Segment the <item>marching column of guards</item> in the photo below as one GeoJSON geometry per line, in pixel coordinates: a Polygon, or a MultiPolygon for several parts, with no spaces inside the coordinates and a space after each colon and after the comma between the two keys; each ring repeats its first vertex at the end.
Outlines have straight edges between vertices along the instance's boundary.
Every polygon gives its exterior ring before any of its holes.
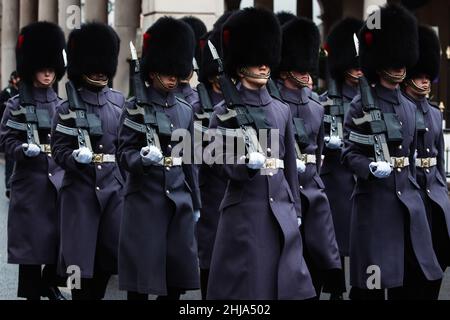
{"type": "Polygon", "coordinates": [[[21,29],[16,48],[17,69],[1,98],[3,115],[0,130],[0,146],[14,170],[7,182],[10,199],[8,219],[8,263],[18,265],[18,298],[65,300],[60,291],[75,266],[81,273],[81,287],[70,288],[73,300],[104,300],[110,276],[119,275],[119,289],[125,291],[129,300],[147,300],[151,294],[161,300],[178,300],[189,291],[201,289],[203,300],[318,300],[323,292],[330,293],[333,300],[343,300],[346,289],[345,273],[350,275],[350,300],[438,300],[444,272],[450,263],[450,205],[445,168],[443,116],[430,99],[433,84],[439,76],[441,50],[438,36],[432,28],[418,25],[416,18],[401,5],[387,4],[373,14],[380,15],[383,25],[381,29],[371,28],[371,15],[366,22],[347,17],[335,24],[322,47],[327,56],[327,91],[319,97],[316,92],[319,63],[320,31],[312,21],[284,12],[277,14],[253,7],[223,14],[210,30],[196,17],[161,17],[144,32],[141,57],[131,42],[130,81],[133,95],[129,100],[111,88],[119,61],[120,39],[111,26],[91,21],[72,31],[66,43],[62,29],[49,22],[34,23],[21,29]],[[67,101],[62,101],[53,89],[68,71],[67,101]],[[195,72],[200,83],[191,87],[195,72]]]}

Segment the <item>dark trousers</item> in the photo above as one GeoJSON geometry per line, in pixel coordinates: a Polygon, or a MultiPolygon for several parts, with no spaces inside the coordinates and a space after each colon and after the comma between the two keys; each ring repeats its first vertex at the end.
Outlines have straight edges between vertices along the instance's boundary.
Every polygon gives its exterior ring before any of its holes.
{"type": "MultiPolygon", "coordinates": [[[[179,301],[183,292],[184,291],[178,288],[168,288],[168,292],[167,296],[160,296],[156,299],[159,301],[179,301]]],[[[127,297],[128,301],[147,301],[148,299],[148,295],[135,292],[128,292],[127,297]]]]}
{"type": "MultiPolygon", "coordinates": [[[[434,281],[427,280],[421,269],[414,252],[411,241],[409,227],[409,221],[407,221],[405,230],[404,267],[404,279],[402,287],[387,289],[387,300],[437,300],[439,297],[439,293],[442,281],[442,279],[434,281]]],[[[350,294],[350,300],[386,300],[385,290],[371,290],[352,287],[350,294]]]]}
{"type": "Polygon", "coordinates": [[[201,291],[202,296],[202,300],[205,301],[207,296],[208,281],[209,277],[210,270],[208,269],[201,269],[200,272],[201,291]]]}
{"type": "Polygon", "coordinates": [[[111,277],[111,274],[99,271],[96,271],[92,279],[81,279],[81,289],[72,289],[72,300],[81,301],[89,301],[100,300],[104,299],[108,283],[111,277]]]}
{"type": "Polygon", "coordinates": [[[54,287],[58,286],[58,279],[55,265],[47,265],[42,269],[42,265],[19,265],[18,290],[18,298],[24,298],[30,300],[40,300],[41,296],[45,296],[46,290],[50,287],[54,287]]]}
{"type": "MultiPolygon", "coordinates": [[[[310,272],[313,284],[317,295],[316,299],[319,300],[322,292],[329,293],[333,295],[341,295],[346,292],[345,275],[344,271],[340,269],[333,269],[325,270],[318,265],[316,263],[313,258],[308,249],[308,244],[305,238],[304,234],[304,226],[302,226],[300,231],[301,231],[304,248],[304,258],[310,272]]],[[[302,208],[302,212],[307,213],[309,210],[309,203],[307,198],[302,195],[301,198],[302,208]]]]}

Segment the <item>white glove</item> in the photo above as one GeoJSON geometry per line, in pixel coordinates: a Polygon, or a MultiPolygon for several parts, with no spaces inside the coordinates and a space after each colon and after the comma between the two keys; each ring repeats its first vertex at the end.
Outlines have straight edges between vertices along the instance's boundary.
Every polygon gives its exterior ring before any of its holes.
{"type": "Polygon", "coordinates": [[[41,148],[38,146],[34,144],[23,144],[22,147],[24,153],[27,157],[32,158],[39,156],[41,152],[41,148]]]}
{"type": "Polygon", "coordinates": [[[251,153],[250,153],[248,162],[247,167],[254,170],[259,170],[263,168],[265,164],[266,158],[263,154],[255,152],[251,153]]]}
{"type": "Polygon", "coordinates": [[[298,217],[297,219],[298,227],[301,227],[302,225],[302,219],[298,217]]]}
{"type": "Polygon", "coordinates": [[[198,223],[199,220],[201,215],[199,210],[195,210],[197,211],[194,211],[194,222],[197,223],[198,223]]]}
{"type": "Polygon", "coordinates": [[[81,164],[89,164],[91,163],[93,158],[93,154],[88,148],[84,147],[74,151],[72,155],[77,162],[81,164]]]}
{"type": "Polygon", "coordinates": [[[159,164],[163,159],[164,158],[162,152],[157,147],[153,146],[147,147],[149,146],[142,148],[140,154],[142,158],[143,163],[145,166],[149,166],[157,164],[159,164]]]}
{"type": "Polygon", "coordinates": [[[305,162],[298,159],[296,160],[297,168],[298,173],[305,173],[306,171],[306,166],[305,162]]]}
{"type": "Polygon", "coordinates": [[[330,149],[335,150],[342,148],[343,144],[342,140],[338,137],[337,136],[333,136],[331,137],[327,137],[324,139],[326,147],[330,149]]]}
{"type": "Polygon", "coordinates": [[[381,179],[386,178],[388,178],[392,172],[392,168],[390,164],[386,162],[380,162],[374,162],[370,163],[369,167],[372,174],[376,177],[381,179]]]}

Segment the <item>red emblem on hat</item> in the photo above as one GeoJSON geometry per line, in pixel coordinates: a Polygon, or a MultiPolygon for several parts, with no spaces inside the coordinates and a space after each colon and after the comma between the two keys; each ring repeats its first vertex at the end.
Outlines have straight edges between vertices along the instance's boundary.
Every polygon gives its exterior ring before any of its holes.
{"type": "Polygon", "coordinates": [[[18,49],[21,49],[23,45],[25,40],[25,36],[23,35],[19,35],[18,39],[18,43],[17,45],[18,49]]]}
{"type": "Polygon", "coordinates": [[[150,33],[145,33],[143,37],[144,38],[143,41],[144,50],[148,50],[147,49],[149,45],[149,43],[152,37],[150,33]]]}
{"type": "Polygon", "coordinates": [[[364,36],[365,42],[368,45],[366,46],[371,46],[373,43],[373,33],[369,32],[366,32],[364,36]]]}

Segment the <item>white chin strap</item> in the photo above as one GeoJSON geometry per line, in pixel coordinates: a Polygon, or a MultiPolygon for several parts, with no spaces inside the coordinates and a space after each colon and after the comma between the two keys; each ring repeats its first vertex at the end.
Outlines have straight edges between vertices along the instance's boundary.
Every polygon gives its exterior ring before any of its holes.
{"type": "Polygon", "coordinates": [[[246,68],[245,67],[238,70],[246,77],[256,79],[267,80],[270,78],[271,74],[272,73],[270,73],[266,75],[261,75],[251,72],[246,68]]]}
{"type": "Polygon", "coordinates": [[[102,88],[107,86],[109,81],[110,80],[94,80],[85,75],[83,75],[83,80],[89,85],[96,87],[102,88]]]}
{"type": "Polygon", "coordinates": [[[303,81],[294,75],[293,72],[288,72],[288,76],[295,84],[301,88],[310,87],[311,77],[308,73],[308,81],[303,81]]]}

